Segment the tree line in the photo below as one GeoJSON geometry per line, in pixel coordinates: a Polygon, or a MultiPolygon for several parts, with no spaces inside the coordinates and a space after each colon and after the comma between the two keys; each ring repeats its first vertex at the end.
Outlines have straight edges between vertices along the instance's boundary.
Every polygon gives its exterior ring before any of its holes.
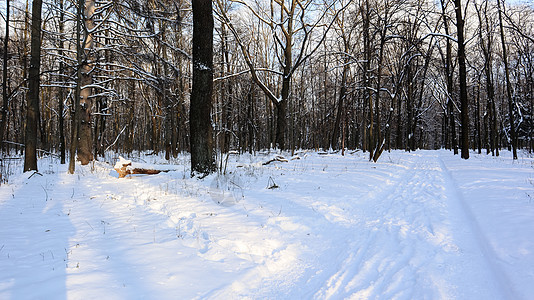
{"type": "MultiPolygon", "coordinates": [[[[377,161],[383,152],[392,149],[412,150],[447,148],[469,159],[469,148],[499,156],[499,149],[509,148],[517,159],[517,149],[533,150],[534,68],[534,7],[530,4],[511,4],[503,1],[419,0],[216,0],[197,3],[185,0],[28,0],[19,1],[7,0],[2,12],[2,105],[0,109],[0,135],[3,153],[44,151],[58,154],[64,164],[68,157],[73,172],[75,156],[83,165],[103,156],[105,152],[130,153],[134,151],[164,152],[167,160],[183,151],[199,152],[196,141],[210,149],[207,156],[234,150],[243,152],[274,148],[293,151],[299,149],[361,149],[369,153],[369,159],[377,161]],[[213,36],[196,43],[212,50],[212,57],[201,63],[195,60],[195,43],[195,10],[211,18],[211,23],[199,23],[196,29],[213,36]],[[211,93],[208,103],[201,100],[211,93]]],[[[37,168],[28,161],[28,170],[37,168]]]]}

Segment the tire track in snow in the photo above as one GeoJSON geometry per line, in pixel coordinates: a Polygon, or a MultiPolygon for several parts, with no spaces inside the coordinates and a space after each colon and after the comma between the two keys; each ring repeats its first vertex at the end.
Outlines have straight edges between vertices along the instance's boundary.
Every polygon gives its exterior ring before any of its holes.
{"type": "Polygon", "coordinates": [[[413,156],[412,168],[397,180],[397,185],[366,200],[368,204],[367,210],[359,213],[365,217],[353,229],[354,234],[349,243],[347,258],[342,261],[340,270],[330,277],[314,297],[322,298],[388,299],[393,298],[408,299],[417,298],[446,299],[489,298],[499,298],[501,289],[494,285],[497,281],[485,260],[481,258],[478,246],[470,240],[478,233],[470,228],[461,228],[466,222],[457,216],[462,213],[456,206],[457,196],[437,156],[422,152],[413,156]]]}

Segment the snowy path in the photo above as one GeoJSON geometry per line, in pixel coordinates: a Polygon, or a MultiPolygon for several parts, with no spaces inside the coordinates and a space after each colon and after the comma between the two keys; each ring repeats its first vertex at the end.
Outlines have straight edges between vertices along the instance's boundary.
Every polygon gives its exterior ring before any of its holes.
{"type": "Polygon", "coordinates": [[[353,232],[359,232],[349,246],[349,256],[342,262],[340,270],[329,279],[326,284],[315,296],[319,298],[338,298],[353,297],[361,299],[374,299],[378,297],[389,299],[397,298],[406,299],[450,299],[499,298],[503,296],[499,282],[485,255],[477,242],[478,237],[462,207],[460,193],[438,156],[421,156],[414,154],[410,166],[400,174],[377,195],[366,199],[365,209],[357,209],[353,211],[354,216],[364,216],[353,228],[353,232]]]}
{"type": "Polygon", "coordinates": [[[211,176],[203,180],[189,179],[186,171],[119,179],[111,175],[109,166],[99,165],[93,170],[81,168],[76,176],[67,175],[60,165],[46,174],[28,179],[26,174],[14,179],[10,185],[0,187],[0,288],[0,299],[28,299],[43,298],[66,299],[168,299],[199,298],[232,299],[238,298],[315,299],[526,299],[534,298],[534,202],[534,171],[532,158],[513,163],[509,159],[477,156],[466,162],[445,151],[387,152],[379,163],[369,163],[361,152],[345,156],[334,155],[302,154],[302,159],[262,166],[265,157],[233,159],[230,166],[232,173],[225,177],[211,176]],[[230,187],[230,191],[216,188],[222,181],[230,187]],[[221,199],[231,201],[222,206],[215,203],[221,199]],[[266,189],[275,182],[278,188],[266,189]]]}

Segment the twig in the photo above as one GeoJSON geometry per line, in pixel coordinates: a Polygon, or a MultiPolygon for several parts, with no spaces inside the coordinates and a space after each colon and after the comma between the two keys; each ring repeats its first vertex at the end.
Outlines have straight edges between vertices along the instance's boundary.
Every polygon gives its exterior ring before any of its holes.
{"type": "Polygon", "coordinates": [[[28,177],[28,179],[29,179],[35,175],[37,174],[38,175],[43,176],[43,175],[36,171],[34,173],[28,177]]]}
{"type": "Polygon", "coordinates": [[[114,144],[115,145],[121,135],[125,130],[127,127],[128,125],[129,124],[125,125],[121,131],[117,136],[113,142],[113,143],[108,146],[105,150],[104,152],[108,151],[110,147],[111,148],[114,144]]]}
{"type": "Polygon", "coordinates": [[[46,198],[45,201],[48,201],[48,194],[45,188],[41,185],[41,186],[45,193],[46,198]]]}

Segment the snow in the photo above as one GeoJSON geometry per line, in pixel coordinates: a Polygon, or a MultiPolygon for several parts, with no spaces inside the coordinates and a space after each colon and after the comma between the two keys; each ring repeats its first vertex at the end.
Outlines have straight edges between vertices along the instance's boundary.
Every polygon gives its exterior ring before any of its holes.
{"type": "Polygon", "coordinates": [[[344,156],[332,153],[301,152],[292,158],[263,165],[281,153],[229,156],[227,174],[213,174],[202,179],[190,178],[189,157],[181,156],[171,165],[162,166],[161,158],[146,156],[130,161],[173,171],[156,175],[129,176],[119,179],[111,164],[97,162],[94,166],[77,166],[76,175],[68,175],[65,167],[48,158],[38,161],[43,174],[19,173],[0,189],[0,299],[147,299],[234,298],[311,299],[534,299],[534,160],[525,153],[518,161],[512,161],[510,153],[504,152],[498,158],[472,153],[470,160],[463,160],[449,151],[385,152],[378,163],[369,162],[365,152],[349,152],[344,156]]]}

